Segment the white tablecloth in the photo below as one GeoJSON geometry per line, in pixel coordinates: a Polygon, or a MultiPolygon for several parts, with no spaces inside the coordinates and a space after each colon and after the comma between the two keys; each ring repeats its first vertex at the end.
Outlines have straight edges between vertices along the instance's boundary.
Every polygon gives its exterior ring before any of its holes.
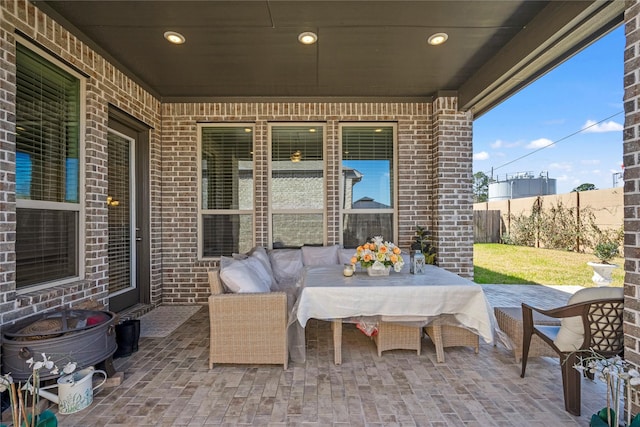
{"type": "Polygon", "coordinates": [[[305,267],[299,283],[300,291],[289,321],[299,325],[298,332],[290,334],[290,350],[293,361],[305,361],[304,334],[303,329],[310,318],[325,319],[351,318],[362,316],[379,316],[379,320],[412,322],[426,325],[436,318],[445,319],[446,323],[462,326],[476,333],[488,343],[492,343],[494,339],[495,318],[481,286],[446,270],[429,264],[424,275],[416,275],[391,272],[389,276],[381,277],[369,277],[365,271],[357,272],[353,277],[343,277],[341,265],[305,267]]]}

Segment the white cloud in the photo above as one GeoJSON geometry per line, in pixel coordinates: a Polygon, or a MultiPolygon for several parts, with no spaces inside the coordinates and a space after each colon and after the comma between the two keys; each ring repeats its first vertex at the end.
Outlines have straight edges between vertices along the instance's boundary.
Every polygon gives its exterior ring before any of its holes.
{"type": "Polygon", "coordinates": [[[489,145],[491,146],[490,147],[494,149],[497,149],[502,147],[504,143],[502,140],[497,140],[489,145]]]}
{"type": "Polygon", "coordinates": [[[596,165],[600,164],[600,160],[598,159],[582,159],[580,162],[581,164],[586,165],[596,165]]]}
{"type": "MultiPolygon", "coordinates": [[[[548,146],[554,142],[546,138],[541,138],[532,141],[528,144],[527,144],[526,148],[531,149],[535,149],[542,148],[548,146]]],[[[551,145],[551,147],[556,147],[553,145],[551,145]]]]}
{"type": "Polygon", "coordinates": [[[587,120],[585,124],[582,129],[583,129],[585,133],[599,133],[608,132],[623,131],[623,125],[613,121],[610,121],[602,123],[598,123],[592,120],[587,120]]]}
{"type": "Polygon", "coordinates": [[[555,178],[558,181],[568,181],[570,179],[569,176],[565,175],[562,175],[555,178]]]}
{"type": "Polygon", "coordinates": [[[548,165],[548,169],[551,169],[565,171],[571,171],[572,169],[572,164],[569,162],[555,162],[548,165]]]}
{"type": "Polygon", "coordinates": [[[474,160],[485,160],[489,159],[489,153],[486,152],[486,151],[482,151],[474,154],[473,157],[474,160]]]}

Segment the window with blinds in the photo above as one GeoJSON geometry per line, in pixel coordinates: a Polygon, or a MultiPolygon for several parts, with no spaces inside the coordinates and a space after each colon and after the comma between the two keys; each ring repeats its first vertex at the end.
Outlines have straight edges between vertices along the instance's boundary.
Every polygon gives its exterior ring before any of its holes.
{"type": "Polygon", "coordinates": [[[395,125],[352,125],[342,124],[341,129],[341,201],[343,244],[345,248],[354,248],[376,236],[383,236],[386,240],[395,241],[395,185],[396,179],[395,154],[395,125]]]}
{"type": "Polygon", "coordinates": [[[80,79],[21,44],[17,44],[16,59],[16,197],[17,201],[16,258],[16,286],[20,288],[77,277],[79,272],[80,165],[80,79]]]}
{"type": "Polygon", "coordinates": [[[271,145],[271,169],[270,192],[271,222],[271,237],[273,247],[299,247],[303,245],[320,245],[324,244],[325,214],[324,127],[316,125],[297,125],[270,125],[271,145]]]}
{"type": "Polygon", "coordinates": [[[200,253],[202,258],[230,256],[234,253],[250,251],[254,244],[253,221],[254,191],[253,128],[249,126],[201,124],[199,128],[199,171],[200,193],[199,209],[200,225],[200,253]]]}

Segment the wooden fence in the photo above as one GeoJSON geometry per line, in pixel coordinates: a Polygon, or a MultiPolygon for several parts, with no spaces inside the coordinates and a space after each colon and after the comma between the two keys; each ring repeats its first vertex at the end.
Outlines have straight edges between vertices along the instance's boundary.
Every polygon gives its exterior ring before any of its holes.
{"type": "Polygon", "coordinates": [[[500,210],[486,210],[482,211],[476,210],[474,213],[474,243],[500,243],[503,230],[500,210]]]}

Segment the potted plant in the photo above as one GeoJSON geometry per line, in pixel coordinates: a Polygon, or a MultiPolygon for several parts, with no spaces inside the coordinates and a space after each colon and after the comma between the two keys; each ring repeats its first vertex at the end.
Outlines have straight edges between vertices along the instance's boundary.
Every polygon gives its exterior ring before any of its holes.
{"type": "Polygon", "coordinates": [[[619,247],[618,243],[610,240],[597,243],[594,248],[594,254],[599,260],[599,262],[591,262],[586,263],[593,268],[594,274],[592,277],[592,281],[598,286],[608,286],[612,281],[611,277],[613,270],[618,266],[609,262],[619,253],[618,247],[619,247]]]}
{"type": "Polygon", "coordinates": [[[429,240],[429,232],[425,227],[417,226],[416,229],[416,234],[414,238],[414,241],[411,245],[411,258],[416,250],[420,250],[425,257],[425,264],[436,264],[436,248],[432,246],[429,240]]]}

